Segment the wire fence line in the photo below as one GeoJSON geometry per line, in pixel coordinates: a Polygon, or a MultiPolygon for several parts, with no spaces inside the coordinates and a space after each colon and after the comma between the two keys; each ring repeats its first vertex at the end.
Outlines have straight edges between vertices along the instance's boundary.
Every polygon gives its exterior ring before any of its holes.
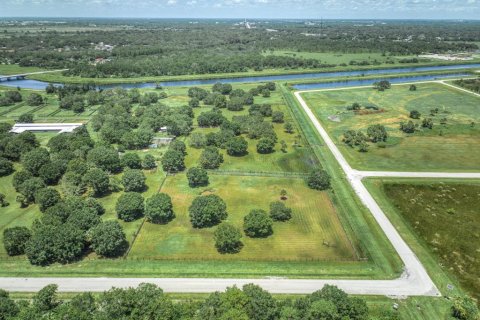
{"type": "Polygon", "coordinates": [[[216,169],[218,170],[209,170],[209,173],[216,175],[220,175],[243,176],[248,176],[271,177],[285,177],[300,178],[304,178],[308,176],[308,173],[298,172],[278,172],[256,171],[247,171],[225,170],[220,170],[216,169]]]}

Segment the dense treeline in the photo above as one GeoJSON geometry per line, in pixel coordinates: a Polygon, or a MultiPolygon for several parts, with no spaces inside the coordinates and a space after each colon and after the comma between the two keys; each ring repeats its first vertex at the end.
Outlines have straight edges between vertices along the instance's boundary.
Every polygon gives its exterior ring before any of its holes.
{"type": "MultiPolygon", "coordinates": [[[[256,285],[250,284],[245,285],[241,288],[233,287],[228,288],[223,292],[216,292],[201,300],[174,300],[164,293],[162,289],[152,284],[145,283],[135,288],[121,289],[115,287],[99,295],[94,295],[90,293],[83,293],[73,296],[71,300],[63,301],[58,297],[56,285],[49,285],[38,292],[33,298],[31,302],[23,301],[16,302],[10,298],[7,292],[0,290],[0,313],[3,319],[114,319],[163,319],[167,320],[184,319],[212,320],[217,319],[253,320],[298,319],[340,319],[360,320],[369,318],[369,310],[364,300],[354,297],[350,297],[341,290],[333,286],[326,286],[322,289],[303,298],[280,300],[275,298],[268,292],[256,285]]],[[[397,312],[385,310],[377,319],[397,319],[397,312]]]]}
{"type": "MultiPolygon", "coordinates": [[[[67,320],[94,320],[119,319],[142,320],[147,319],[182,320],[315,320],[319,319],[332,320],[400,320],[400,311],[380,307],[371,312],[364,299],[357,297],[351,297],[335,286],[326,285],[321,289],[303,297],[293,298],[276,298],[267,291],[254,284],[247,284],[240,288],[233,286],[222,292],[215,292],[202,299],[188,300],[173,299],[155,284],[143,283],[136,288],[114,288],[97,295],[90,293],[78,293],[68,300],[61,300],[57,292],[57,286],[52,284],[45,287],[35,294],[31,300],[22,300],[16,301],[10,297],[8,292],[0,289],[0,318],[6,320],[36,319],[67,320]]],[[[458,297],[453,300],[451,311],[451,319],[478,319],[478,309],[472,299],[467,297],[458,297]]]]}
{"type": "Polygon", "coordinates": [[[462,80],[455,81],[455,84],[467,89],[475,92],[480,93],[480,79],[460,79],[462,80]]]}
{"type": "MultiPolygon", "coordinates": [[[[303,23],[273,21],[269,24],[257,23],[257,29],[247,30],[240,26],[232,27],[233,21],[225,21],[217,25],[207,21],[192,25],[183,21],[124,21],[125,25],[113,20],[109,22],[102,21],[103,28],[95,30],[83,28],[88,22],[74,21],[69,22],[79,27],[77,32],[43,31],[32,33],[7,28],[0,40],[0,48],[4,48],[0,59],[7,63],[18,63],[22,66],[34,66],[50,68],[70,68],[69,75],[80,75],[84,77],[123,77],[221,73],[278,68],[288,69],[329,67],[333,65],[314,59],[308,59],[292,56],[276,56],[269,53],[274,50],[351,53],[368,52],[383,52],[387,55],[408,55],[426,52],[439,52],[473,50],[478,48],[474,41],[480,41],[480,24],[471,22],[459,23],[416,22],[360,23],[343,23],[331,21],[324,24],[307,25],[303,23]]],[[[403,62],[416,62],[408,59],[403,62]]]]}

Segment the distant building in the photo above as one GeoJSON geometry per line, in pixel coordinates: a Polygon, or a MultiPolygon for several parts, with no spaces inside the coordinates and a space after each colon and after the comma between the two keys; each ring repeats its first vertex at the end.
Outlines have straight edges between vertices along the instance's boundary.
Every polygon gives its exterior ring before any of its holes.
{"type": "Polygon", "coordinates": [[[24,123],[20,123],[14,125],[10,131],[10,132],[15,133],[21,133],[25,131],[34,132],[56,132],[60,133],[71,132],[77,128],[83,125],[82,123],[31,123],[26,124],[24,123]]]}
{"type": "Polygon", "coordinates": [[[114,46],[112,45],[104,44],[104,42],[101,42],[95,45],[95,50],[106,51],[112,52],[111,51],[113,50],[114,46]]]}

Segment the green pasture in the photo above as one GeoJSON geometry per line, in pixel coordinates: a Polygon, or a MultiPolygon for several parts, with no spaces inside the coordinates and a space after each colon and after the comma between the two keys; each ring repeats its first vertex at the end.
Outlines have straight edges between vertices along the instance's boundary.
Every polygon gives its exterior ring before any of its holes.
{"type": "Polygon", "coordinates": [[[43,71],[45,70],[37,67],[22,67],[16,64],[0,64],[0,75],[13,75],[25,73],[36,72],[43,71]]]}
{"type": "MultiPolygon", "coordinates": [[[[349,162],[354,168],[366,170],[431,171],[478,171],[480,167],[480,125],[479,97],[436,83],[417,84],[417,91],[409,91],[409,85],[392,86],[392,89],[381,92],[369,88],[336,90],[304,93],[304,97],[309,106],[323,124],[349,162]],[[348,130],[360,130],[366,133],[367,126],[379,123],[387,128],[389,137],[385,148],[380,148],[372,143],[368,151],[363,153],[342,143],[343,133],[348,130]],[[425,117],[432,118],[434,122],[433,129],[420,128],[413,134],[405,134],[399,130],[400,122],[410,120],[409,112],[416,109],[425,117]],[[363,106],[376,106],[380,111],[362,115],[346,109],[355,102],[359,103],[363,106]],[[432,116],[429,111],[438,107],[439,112],[432,116]],[[331,115],[338,117],[339,122],[330,120],[331,115]],[[447,118],[446,124],[439,124],[442,118],[447,118]]],[[[411,120],[420,125],[422,120],[411,120]]]]}
{"type": "Polygon", "coordinates": [[[19,204],[16,201],[17,194],[12,185],[12,180],[13,174],[5,177],[0,177],[0,192],[6,196],[6,200],[11,204],[9,206],[0,208],[0,244],[0,259],[4,257],[8,257],[3,244],[3,231],[7,228],[18,226],[25,226],[30,228],[31,224],[35,219],[40,217],[40,212],[37,205],[32,205],[26,208],[20,208],[19,204]]]}
{"type": "MultiPolygon", "coordinates": [[[[272,52],[268,51],[264,52],[264,55],[271,55],[271,54],[279,56],[294,57],[308,59],[316,59],[326,64],[348,64],[352,61],[360,62],[365,61],[373,64],[376,61],[383,65],[388,65],[393,67],[409,65],[416,65],[414,64],[399,63],[398,60],[414,58],[417,56],[396,56],[384,55],[380,52],[347,53],[335,52],[312,52],[280,50],[276,50],[272,52]],[[387,58],[395,63],[393,64],[386,64],[387,58]]],[[[433,62],[431,59],[419,59],[423,63],[433,62]]]]}
{"type": "Polygon", "coordinates": [[[178,174],[167,178],[161,191],[171,195],[176,216],[172,222],[165,225],[145,223],[137,238],[128,257],[142,257],[170,259],[187,259],[200,260],[207,259],[220,260],[224,259],[272,261],[315,260],[335,261],[340,260],[356,260],[354,252],[338,218],[336,211],[327,193],[315,191],[308,188],[302,179],[263,177],[246,177],[211,175],[209,187],[199,188],[190,188],[185,174],[178,174]],[[293,209],[293,217],[289,222],[274,222],[274,232],[272,236],[262,239],[249,238],[244,235],[242,241],[244,246],[239,254],[231,255],[223,255],[218,253],[214,246],[213,232],[216,228],[193,229],[189,219],[188,208],[195,197],[207,194],[217,194],[226,202],[229,215],[227,221],[239,228],[243,229],[243,218],[251,209],[262,209],[268,212],[270,203],[279,200],[282,188],[288,191],[288,199],[284,202],[293,209]]]}

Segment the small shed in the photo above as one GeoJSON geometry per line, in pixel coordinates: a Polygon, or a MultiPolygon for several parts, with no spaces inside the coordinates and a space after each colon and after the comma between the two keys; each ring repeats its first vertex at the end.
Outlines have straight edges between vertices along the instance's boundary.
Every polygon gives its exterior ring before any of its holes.
{"type": "Polygon", "coordinates": [[[151,144],[149,146],[151,149],[170,144],[175,138],[173,137],[154,137],[152,140],[151,144]]]}

